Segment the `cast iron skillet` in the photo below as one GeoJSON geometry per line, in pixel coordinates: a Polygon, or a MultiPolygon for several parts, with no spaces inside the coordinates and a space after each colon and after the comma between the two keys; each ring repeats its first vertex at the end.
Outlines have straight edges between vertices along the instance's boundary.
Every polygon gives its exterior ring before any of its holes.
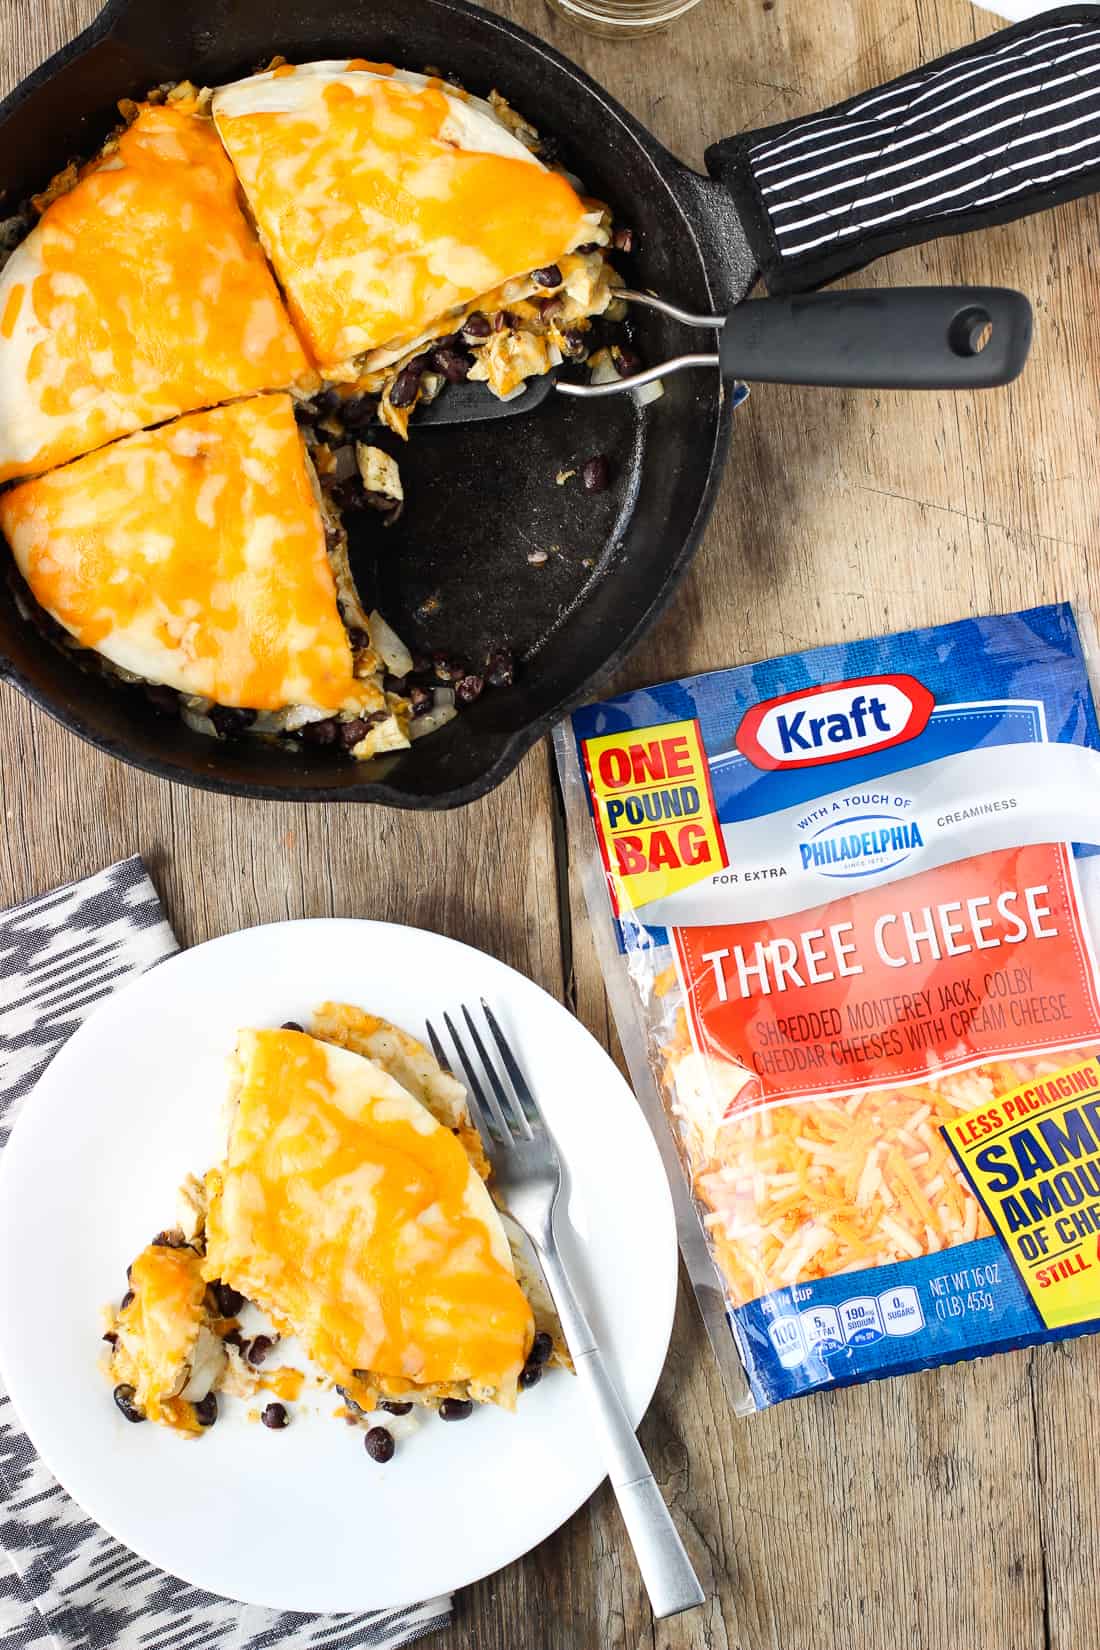
{"type": "MultiPolygon", "coordinates": [[[[412,645],[475,655],[484,644],[506,641],[524,661],[513,689],[489,692],[455,721],[397,758],[361,766],[314,749],[291,755],[249,741],[215,743],[154,712],[139,695],[88,673],[42,639],[20,614],[14,589],[0,579],[0,672],[37,704],[102,749],[155,774],[219,791],[265,798],[372,801],[412,808],[444,808],[468,802],[498,784],[535,740],[618,664],[668,600],[700,541],[730,437],[729,405],[717,374],[695,372],[668,380],[664,397],[641,411],[625,398],[583,404],[556,397],[506,428],[492,424],[420,432],[401,456],[409,505],[401,523],[383,533],[372,518],[353,529],[353,555],[365,590],[412,645]],[[613,456],[617,485],[596,498],[555,482],[556,474],[601,451],[613,456]]],[[[627,278],[695,310],[726,310],[744,297],[762,268],[772,291],[806,289],[895,246],[1016,215],[1095,188],[1095,155],[1066,172],[1040,108],[1062,55],[1073,51],[1076,88],[1100,85],[1097,8],[1069,8],[1000,35],[900,83],[878,107],[901,136],[904,162],[928,149],[926,175],[938,181],[945,162],[965,158],[965,198],[937,182],[917,189],[908,171],[890,180],[895,221],[883,223],[882,190],[857,167],[840,210],[821,220],[843,231],[808,252],[784,243],[755,177],[763,134],[727,140],[707,153],[713,179],[682,166],[578,68],[525,31],[459,0],[183,0],[168,9],[141,0],[110,0],[95,24],[26,80],[0,107],[0,185],[9,211],[74,156],[89,157],[117,120],[116,103],[169,79],[215,84],[249,73],[278,51],[295,61],[362,55],[412,68],[439,66],[478,93],[495,87],[560,143],[561,157],[638,237],[627,278]],[[1020,58],[1027,105],[1009,111],[1032,125],[1023,177],[1003,170],[1003,150],[980,154],[985,131],[996,124],[983,105],[983,84],[1000,85],[997,52],[1020,58]],[[965,120],[957,137],[925,122],[921,110],[941,103],[945,77],[958,78],[965,120]]],[[[852,153],[845,124],[867,120],[855,103],[766,137],[822,167],[852,153]]],[[[692,345],[679,328],[649,313],[637,320],[640,353],[653,362],[692,345]]]]}

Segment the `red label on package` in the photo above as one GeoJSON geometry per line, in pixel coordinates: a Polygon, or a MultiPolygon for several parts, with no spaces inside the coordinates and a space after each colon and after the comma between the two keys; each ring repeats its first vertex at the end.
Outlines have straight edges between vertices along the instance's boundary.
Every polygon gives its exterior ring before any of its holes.
{"type": "Polygon", "coordinates": [[[1100,1009],[1092,959],[1079,912],[1071,858],[1065,846],[1040,844],[990,852],[781,918],[741,924],[673,929],[672,936],[698,1049],[751,1069],[759,1079],[744,1090],[745,1103],[900,1083],[934,1072],[1049,1047],[1064,1047],[1100,1036],[1100,1009]]]}

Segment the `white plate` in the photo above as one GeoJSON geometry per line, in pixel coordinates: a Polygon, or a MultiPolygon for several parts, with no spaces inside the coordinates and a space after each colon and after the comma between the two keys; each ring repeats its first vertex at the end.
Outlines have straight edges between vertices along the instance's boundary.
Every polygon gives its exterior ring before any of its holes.
{"type": "Polygon", "coordinates": [[[102,1305],[125,1289],[125,1266],[158,1229],[174,1221],[175,1189],[187,1171],[203,1172],[220,1154],[224,1064],[239,1027],[302,1019],[325,998],[358,1003],[422,1036],[424,1017],[484,994],[515,1041],[568,1168],[576,1279],[634,1422],[644,1414],[664,1362],[675,1304],[677,1250],[670,1194],[655,1144],[633,1096],[606,1053],[566,1010],[526,978],[476,950],[428,932],[367,921],[314,920],[254,928],[198,946],[157,967],[100,1007],[54,1060],[26,1105],[0,1162],[0,1368],[22,1422],[45,1462],[74,1498],[111,1533],[160,1568],[216,1594],[282,1610],[339,1612],[399,1606],[468,1584],[517,1558],[563,1524],[604,1477],[595,1431],[575,1379],[558,1371],[522,1398],[515,1416],[486,1407],[459,1425],[428,1417],[384,1468],[367,1459],[360,1433],[331,1418],[332,1396],[314,1413],[297,1404],[292,1426],[277,1433],[247,1421],[248,1402],[223,1399],[216,1429],[194,1443],[120,1416],[99,1366],[102,1305]]]}

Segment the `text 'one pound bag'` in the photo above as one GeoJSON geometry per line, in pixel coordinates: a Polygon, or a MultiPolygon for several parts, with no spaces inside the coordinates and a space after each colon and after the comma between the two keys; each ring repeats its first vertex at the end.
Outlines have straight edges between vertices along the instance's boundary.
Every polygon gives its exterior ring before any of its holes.
{"type": "Polygon", "coordinates": [[[691,1202],[679,1187],[681,1240],[712,1337],[729,1374],[732,1348],[749,1385],[734,1402],[759,1407],[826,1385],[859,1381],[1100,1328],[1100,1000],[1095,953],[1100,907],[1100,736],[1078,629],[1067,604],[812,651],[669,683],[581,709],[556,737],[571,826],[620,1033],[642,1100],[659,1100],[691,1202]]]}

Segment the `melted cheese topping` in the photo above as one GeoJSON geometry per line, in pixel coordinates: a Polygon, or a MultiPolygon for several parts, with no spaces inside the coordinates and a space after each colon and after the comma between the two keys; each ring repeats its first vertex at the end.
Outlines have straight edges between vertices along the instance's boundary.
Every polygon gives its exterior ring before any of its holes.
{"type": "Polygon", "coordinates": [[[278,1369],[266,1372],[260,1379],[259,1385],[263,1390],[273,1392],[277,1398],[289,1401],[295,1401],[300,1398],[306,1379],[304,1372],[290,1366],[285,1366],[278,1369]]]}
{"type": "Polygon", "coordinates": [[[56,198],[0,274],[0,481],[50,468],[139,428],[237,396],[308,381],[310,370],[257,241],[242,211],[236,181],[210,120],[187,105],[144,108],[110,153],[94,164],[71,191],[56,198]]]}
{"type": "Polygon", "coordinates": [[[150,1418],[186,1431],[200,1431],[191,1405],[173,1396],[186,1383],[187,1369],[204,1317],[205,1284],[200,1256],[191,1247],[175,1248],[153,1245],[141,1252],[130,1268],[130,1287],[135,1297],[119,1316],[116,1328],[135,1374],[135,1403],[150,1418]]]}
{"type": "Polygon", "coordinates": [[[226,1163],[209,1177],[206,1276],[222,1278],[269,1312],[285,1332],[296,1334],[325,1374],[367,1408],[374,1400],[377,1379],[386,1391],[470,1382],[509,1405],[534,1332],[531,1310],[515,1279],[509,1245],[489,1196],[454,1136],[389,1076],[363,1057],[296,1032],[251,1029],[242,1033],[236,1056],[240,1080],[226,1163]]]}
{"type": "Polygon", "coordinates": [[[269,711],[300,704],[331,710],[378,710],[385,704],[377,684],[355,680],[347,635],[340,617],[321,516],[289,396],[273,394],[187,417],[165,427],[133,436],[0,496],[0,523],[35,599],[81,643],[142,678],[228,705],[269,711]]]}
{"type": "Polygon", "coordinates": [[[488,105],[421,78],[326,63],[247,79],[214,94],[213,114],[300,329],[322,369],[340,369],[365,351],[418,337],[434,320],[503,282],[552,263],[592,233],[584,205],[564,178],[546,169],[498,120],[488,105]]]}

